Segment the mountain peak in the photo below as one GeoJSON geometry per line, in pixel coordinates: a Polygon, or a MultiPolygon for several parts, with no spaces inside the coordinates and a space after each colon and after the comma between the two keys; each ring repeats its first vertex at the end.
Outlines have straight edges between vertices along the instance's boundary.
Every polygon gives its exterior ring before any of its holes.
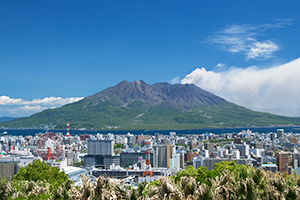
{"type": "Polygon", "coordinates": [[[300,118],[291,118],[283,117],[262,113],[252,111],[228,102],[223,99],[192,84],[181,84],[157,83],[150,85],[141,80],[132,82],[123,81],[116,85],[91,96],[87,97],[83,100],[54,109],[48,109],[27,118],[16,119],[10,122],[2,122],[2,125],[9,127],[39,127],[44,124],[49,124],[54,125],[58,128],[64,128],[66,121],[72,121],[72,127],[81,128],[91,128],[95,130],[109,129],[111,127],[118,127],[124,130],[134,130],[150,129],[154,130],[165,129],[193,129],[213,127],[258,126],[267,126],[271,124],[300,124],[300,118]]]}
{"type": "Polygon", "coordinates": [[[96,105],[104,100],[115,98],[119,100],[123,105],[126,105],[132,101],[137,100],[151,103],[168,101],[181,106],[185,107],[203,105],[213,105],[225,100],[210,93],[198,87],[193,84],[177,84],[173,85],[168,83],[156,83],[152,85],[149,85],[145,82],[141,80],[138,80],[133,82],[123,81],[115,86],[106,89],[90,97],[90,101],[89,101],[91,105],[96,105]]]}

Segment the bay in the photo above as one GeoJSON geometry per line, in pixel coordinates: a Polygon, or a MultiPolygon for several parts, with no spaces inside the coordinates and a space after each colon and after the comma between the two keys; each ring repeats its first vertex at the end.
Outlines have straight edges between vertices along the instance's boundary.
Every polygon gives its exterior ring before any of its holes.
{"type": "MultiPolygon", "coordinates": [[[[167,135],[171,132],[176,132],[177,135],[194,134],[201,134],[210,133],[217,134],[234,133],[238,133],[244,130],[250,130],[255,133],[265,133],[276,132],[277,129],[284,129],[284,132],[300,133],[300,126],[279,126],[277,127],[243,127],[231,128],[209,129],[202,129],[180,130],[104,130],[106,131],[98,130],[70,130],[71,135],[94,134],[106,134],[110,133],[114,134],[123,135],[129,133],[136,135],[144,134],[148,134],[153,135],[156,133],[167,135]]],[[[38,133],[43,133],[46,131],[42,129],[0,129],[0,135],[3,135],[3,132],[7,132],[7,135],[16,136],[26,136],[31,135],[33,136],[38,133]]],[[[63,130],[49,130],[50,132],[66,134],[67,130],[65,129],[63,130]]]]}

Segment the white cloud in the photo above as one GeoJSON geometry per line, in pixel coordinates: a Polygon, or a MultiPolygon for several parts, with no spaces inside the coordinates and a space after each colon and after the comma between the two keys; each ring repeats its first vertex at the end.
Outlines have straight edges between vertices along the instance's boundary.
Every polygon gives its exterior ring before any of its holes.
{"type": "Polygon", "coordinates": [[[179,77],[176,77],[172,79],[168,82],[171,84],[181,83],[179,82],[181,81],[179,77]]]}
{"type": "Polygon", "coordinates": [[[254,110],[271,112],[271,113],[289,116],[300,116],[300,86],[300,80],[299,76],[300,72],[300,58],[299,58],[291,62],[281,65],[265,69],[258,69],[257,67],[239,68],[233,67],[226,71],[221,72],[207,71],[203,68],[198,68],[186,76],[180,83],[192,83],[204,89],[222,97],[227,100],[254,110]]]}
{"type": "Polygon", "coordinates": [[[41,99],[26,100],[19,98],[11,98],[8,96],[0,96],[0,116],[16,116],[14,117],[28,116],[33,114],[37,112],[40,112],[46,109],[59,107],[64,105],[67,104],[79,101],[80,100],[84,98],[82,97],[72,97],[68,98],[54,97],[48,97],[41,99]]]}
{"type": "Polygon", "coordinates": [[[280,48],[271,41],[266,41],[264,42],[257,42],[253,43],[253,44],[250,48],[248,52],[246,52],[247,58],[248,59],[252,59],[264,57],[262,58],[270,58],[272,56],[273,52],[277,51],[280,48]]]}
{"type": "Polygon", "coordinates": [[[8,96],[0,96],[0,105],[40,105],[55,106],[59,106],[78,101],[84,98],[82,97],[73,97],[69,98],[53,97],[47,97],[43,99],[24,100],[24,99],[19,98],[17,99],[11,98],[8,96]]]}
{"type": "Polygon", "coordinates": [[[209,39],[208,38],[208,43],[220,45],[223,50],[233,53],[241,53],[245,55],[247,59],[267,59],[273,56],[273,53],[279,49],[278,45],[274,41],[268,40],[259,40],[259,36],[264,32],[271,29],[276,29],[285,27],[290,24],[290,20],[282,20],[274,24],[264,24],[256,26],[235,25],[231,25],[222,31],[219,32],[209,39]]]}
{"type": "Polygon", "coordinates": [[[215,66],[219,68],[222,67],[226,66],[227,65],[223,63],[219,63],[215,66]]]}
{"type": "Polygon", "coordinates": [[[31,106],[27,105],[25,106],[19,107],[11,109],[10,110],[12,113],[17,114],[19,112],[25,113],[30,112],[30,113],[32,112],[36,113],[34,112],[40,112],[46,109],[47,109],[47,107],[43,107],[39,105],[37,106],[31,106]]]}
{"type": "Polygon", "coordinates": [[[0,116],[9,116],[16,117],[29,116],[37,112],[40,112],[46,109],[49,109],[49,107],[43,107],[39,105],[34,106],[26,105],[24,106],[0,106],[0,111],[1,115],[0,116]]]}

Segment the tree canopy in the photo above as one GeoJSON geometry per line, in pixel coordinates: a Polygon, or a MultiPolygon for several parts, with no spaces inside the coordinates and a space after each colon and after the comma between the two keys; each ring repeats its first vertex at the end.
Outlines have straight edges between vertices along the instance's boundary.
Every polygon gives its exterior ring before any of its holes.
{"type": "Polygon", "coordinates": [[[63,183],[69,181],[68,177],[63,171],[61,172],[60,173],[59,168],[50,166],[44,162],[37,159],[38,160],[35,160],[26,167],[23,167],[19,169],[18,173],[14,176],[13,181],[17,181],[21,180],[28,181],[35,181],[33,182],[41,181],[45,181],[49,183],[53,187],[58,187],[63,183]]]}

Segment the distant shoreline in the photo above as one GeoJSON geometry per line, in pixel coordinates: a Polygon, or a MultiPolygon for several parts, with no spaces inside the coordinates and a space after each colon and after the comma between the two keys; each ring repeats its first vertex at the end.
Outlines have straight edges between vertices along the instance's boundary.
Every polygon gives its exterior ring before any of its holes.
{"type": "MultiPolygon", "coordinates": [[[[197,129],[175,130],[85,130],[71,129],[70,132],[71,135],[81,135],[86,133],[89,134],[96,134],[98,133],[103,134],[114,133],[112,134],[123,135],[129,133],[136,135],[143,134],[148,134],[153,135],[156,133],[167,135],[171,132],[175,132],[177,135],[196,134],[214,133],[214,134],[237,133],[248,129],[255,133],[255,132],[259,133],[263,133],[276,132],[277,129],[282,129],[286,132],[300,133],[300,126],[272,126],[268,127],[246,127],[224,128],[217,128],[197,129]]],[[[28,135],[34,135],[38,133],[43,133],[46,131],[42,129],[0,129],[0,136],[4,136],[2,134],[5,130],[9,133],[6,135],[12,135],[16,136],[21,135],[25,136],[28,135]]],[[[56,129],[48,131],[55,132],[61,132],[62,134],[66,134],[66,129],[56,129]]]]}

